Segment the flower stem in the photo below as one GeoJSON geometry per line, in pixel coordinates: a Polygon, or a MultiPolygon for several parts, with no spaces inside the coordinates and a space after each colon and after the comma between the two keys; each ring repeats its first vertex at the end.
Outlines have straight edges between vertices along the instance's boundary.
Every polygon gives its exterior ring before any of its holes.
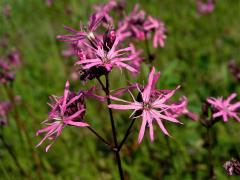
{"type": "Polygon", "coordinates": [[[150,51],[149,43],[145,32],[145,41],[144,39],[145,43],[145,46],[148,58],[148,62],[151,63],[152,63],[153,59],[154,61],[154,56],[150,51]]]}
{"type": "MultiPolygon", "coordinates": [[[[111,123],[112,130],[112,134],[114,143],[114,150],[113,148],[115,155],[118,167],[118,169],[120,177],[121,180],[124,180],[124,176],[122,167],[121,162],[120,153],[118,149],[118,145],[117,138],[116,130],[113,116],[112,109],[108,108],[109,115],[111,123]]],[[[105,75],[106,82],[106,86],[104,86],[104,85],[100,79],[101,78],[97,78],[98,81],[102,87],[102,88],[106,95],[107,101],[107,105],[110,105],[111,103],[110,96],[109,98],[110,94],[110,90],[109,79],[108,74],[105,75]]]]}
{"type": "Polygon", "coordinates": [[[215,178],[214,167],[213,163],[212,148],[212,138],[211,127],[207,127],[207,135],[208,151],[208,158],[209,174],[209,178],[212,180],[216,179],[215,178]]]}
{"type": "Polygon", "coordinates": [[[91,126],[87,127],[93,134],[97,136],[97,138],[101,140],[105,145],[112,149],[112,145],[108,142],[98,133],[92,128],[90,127],[91,126]]]}
{"type": "Polygon", "coordinates": [[[131,128],[132,128],[136,119],[137,118],[133,118],[130,125],[127,130],[123,139],[119,145],[118,148],[118,150],[119,152],[127,139],[131,132],[131,128]]]}

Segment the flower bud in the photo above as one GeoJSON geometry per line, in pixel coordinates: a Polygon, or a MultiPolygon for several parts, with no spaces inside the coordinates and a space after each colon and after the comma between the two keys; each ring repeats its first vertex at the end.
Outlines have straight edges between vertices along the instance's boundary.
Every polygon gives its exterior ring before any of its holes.
{"type": "Polygon", "coordinates": [[[103,37],[103,41],[104,43],[103,47],[105,51],[109,51],[112,47],[115,41],[116,37],[116,33],[114,29],[109,29],[111,30],[107,30],[103,37]]]}

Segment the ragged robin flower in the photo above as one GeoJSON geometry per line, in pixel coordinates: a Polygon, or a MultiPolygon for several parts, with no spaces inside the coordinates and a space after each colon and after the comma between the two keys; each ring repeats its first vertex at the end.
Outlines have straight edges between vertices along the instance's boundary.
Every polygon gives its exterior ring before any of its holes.
{"type": "Polygon", "coordinates": [[[37,131],[37,135],[41,134],[46,133],[44,137],[37,145],[37,147],[41,145],[44,141],[49,140],[51,143],[45,148],[46,152],[48,151],[57,138],[57,137],[61,135],[62,131],[65,126],[69,126],[86,127],[90,125],[83,121],[83,119],[85,112],[84,93],[80,91],[78,94],[69,91],[69,82],[67,81],[65,86],[64,95],[60,97],[53,96],[51,97],[53,101],[49,106],[51,107],[51,110],[47,119],[43,123],[46,127],[42,129],[37,131]]]}
{"type": "Polygon", "coordinates": [[[155,85],[160,75],[160,72],[159,72],[155,74],[155,68],[152,68],[152,69],[149,75],[148,82],[148,83],[143,90],[138,89],[141,97],[136,100],[132,94],[133,102],[123,100],[116,97],[111,97],[112,100],[119,101],[125,103],[124,105],[120,104],[111,104],[110,103],[109,108],[121,110],[130,110],[130,109],[134,110],[130,117],[132,117],[137,118],[135,113],[139,114],[141,115],[137,116],[142,118],[142,122],[138,138],[138,143],[141,143],[142,140],[145,132],[146,127],[149,127],[150,139],[152,142],[154,139],[154,135],[153,126],[154,120],[155,120],[164,134],[169,135],[169,134],[164,125],[163,121],[168,121],[176,123],[182,123],[172,116],[168,116],[165,112],[177,107],[173,104],[169,104],[169,100],[174,94],[178,87],[175,90],[167,91],[164,93],[160,94],[159,90],[155,89],[155,85]]]}
{"type": "Polygon", "coordinates": [[[211,97],[207,99],[207,102],[212,105],[213,111],[213,117],[214,119],[222,117],[224,122],[227,122],[229,118],[233,118],[240,122],[239,112],[240,110],[240,101],[236,102],[232,104],[231,102],[237,95],[236,93],[232,93],[227,99],[223,99],[223,97],[215,98],[211,97]]]}

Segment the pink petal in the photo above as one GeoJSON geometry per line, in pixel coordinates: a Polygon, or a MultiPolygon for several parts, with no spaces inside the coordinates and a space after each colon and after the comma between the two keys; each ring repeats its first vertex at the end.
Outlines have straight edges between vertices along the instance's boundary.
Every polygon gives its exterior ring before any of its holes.
{"type": "Polygon", "coordinates": [[[150,139],[152,142],[154,139],[154,132],[152,122],[150,122],[148,123],[149,127],[150,139]]]}
{"type": "Polygon", "coordinates": [[[142,108],[141,106],[133,104],[129,105],[124,105],[114,104],[110,104],[108,107],[113,109],[124,110],[137,109],[138,110],[142,108]]]}
{"type": "Polygon", "coordinates": [[[124,63],[120,62],[116,62],[115,64],[120,67],[126,68],[127,69],[132,72],[138,72],[136,69],[124,63]]]}
{"type": "Polygon", "coordinates": [[[228,121],[227,114],[225,112],[223,115],[223,121],[226,122],[228,121]]]}
{"type": "Polygon", "coordinates": [[[67,103],[66,107],[67,107],[77,100],[82,96],[82,93],[74,97],[67,103]]]}
{"type": "Polygon", "coordinates": [[[75,64],[79,65],[89,63],[94,63],[98,62],[98,63],[102,61],[99,59],[87,59],[85,60],[81,60],[76,62],[75,64]]]}
{"type": "Polygon", "coordinates": [[[145,128],[147,123],[146,113],[144,110],[143,114],[143,118],[141,126],[138,137],[138,143],[140,144],[141,143],[145,132],[145,128]]]}
{"type": "Polygon", "coordinates": [[[85,109],[83,109],[79,111],[68,117],[63,120],[64,122],[64,123],[68,124],[68,121],[70,121],[78,117],[81,113],[85,111],[85,109]]]}
{"type": "Polygon", "coordinates": [[[66,103],[69,91],[69,85],[70,87],[69,81],[66,81],[66,82],[63,98],[63,102],[61,108],[61,114],[63,117],[66,107],[66,103]]]}
{"type": "Polygon", "coordinates": [[[148,102],[149,101],[152,87],[153,80],[154,78],[155,68],[153,67],[149,75],[148,79],[148,83],[146,87],[144,89],[143,94],[142,92],[143,97],[143,101],[146,102],[148,102]]]}
{"type": "Polygon", "coordinates": [[[89,124],[82,122],[68,121],[67,124],[69,125],[81,127],[85,127],[89,126],[89,124]]]}
{"type": "Polygon", "coordinates": [[[238,102],[234,104],[229,107],[229,110],[233,111],[239,108],[240,108],[240,102],[238,102]]]}
{"type": "Polygon", "coordinates": [[[151,111],[152,116],[155,118],[160,128],[163,132],[165,134],[168,136],[169,136],[169,134],[165,127],[164,126],[161,120],[162,119],[159,119],[158,115],[153,111],[151,111]]]}
{"type": "Polygon", "coordinates": [[[218,116],[223,116],[223,112],[221,111],[213,114],[213,118],[220,117],[218,116]]]}
{"type": "Polygon", "coordinates": [[[227,99],[225,102],[228,104],[238,95],[236,93],[232,93],[227,99]]]}

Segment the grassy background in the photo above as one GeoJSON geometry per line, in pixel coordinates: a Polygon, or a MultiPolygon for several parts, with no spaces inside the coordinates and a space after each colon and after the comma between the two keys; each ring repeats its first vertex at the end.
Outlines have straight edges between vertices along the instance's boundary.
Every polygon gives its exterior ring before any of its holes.
{"type": "MultiPolygon", "coordinates": [[[[215,11],[211,14],[203,16],[196,14],[195,0],[180,0],[176,1],[162,0],[152,0],[146,1],[140,0],[141,7],[148,13],[165,21],[168,32],[168,36],[165,48],[152,50],[157,52],[157,58],[154,64],[162,75],[158,83],[158,87],[164,89],[174,88],[179,84],[183,86],[176,96],[185,95],[189,98],[190,109],[200,113],[202,101],[210,96],[227,96],[234,91],[240,93],[240,87],[228,71],[227,66],[228,60],[232,58],[240,60],[240,11],[240,0],[218,0],[215,11]]],[[[41,139],[35,137],[35,131],[41,127],[40,122],[47,117],[48,107],[46,103],[50,94],[61,95],[66,80],[70,78],[70,70],[73,60],[63,58],[61,54],[65,44],[56,40],[56,35],[65,33],[63,25],[77,27],[80,21],[87,22],[87,18],[92,11],[92,4],[101,1],[93,0],[86,1],[80,0],[56,0],[50,8],[41,0],[32,1],[28,0],[0,0],[0,7],[1,12],[5,4],[10,4],[12,8],[10,17],[0,16],[0,37],[7,33],[9,37],[8,47],[0,49],[1,56],[3,56],[14,47],[20,50],[23,63],[17,73],[14,89],[15,94],[21,96],[22,102],[18,107],[21,119],[29,133],[34,145],[41,139]],[[66,9],[71,9],[70,16],[66,9]]],[[[169,125],[168,129],[173,137],[168,140],[155,128],[155,143],[150,143],[147,135],[140,147],[136,142],[140,121],[135,124],[135,130],[122,152],[123,166],[126,176],[130,179],[205,179],[208,171],[207,164],[207,152],[204,146],[205,129],[200,126],[198,122],[194,122],[182,117],[183,126],[169,125]]],[[[94,136],[85,129],[71,128],[64,128],[63,133],[52,148],[49,153],[45,153],[43,147],[34,150],[41,156],[42,179],[118,179],[118,173],[112,155],[98,142],[94,136]]],[[[240,124],[232,120],[227,123],[219,123],[214,128],[216,139],[213,152],[216,174],[218,179],[228,179],[222,167],[223,162],[235,156],[239,148],[240,124]]],[[[14,118],[10,117],[9,124],[4,130],[5,139],[10,144],[24,169],[35,179],[40,177],[37,173],[26,140],[22,141],[19,137],[14,118]]],[[[86,119],[102,134],[109,139],[111,138],[111,129],[105,114],[105,108],[93,101],[89,100],[86,119]]],[[[22,179],[13,161],[0,143],[0,179],[22,179]]],[[[125,112],[116,117],[119,139],[122,135],[129,122],[127,118],[130,112],[125,112]]],[[[111,75],[112,89],[126,85],[124,74],[119,79],[119,73],[115,71],[111,75]]],[[[149,72],[147,66],[143,65],[140,76],[136,78],[131,78],[131,82],[143,82],[149,72]]],[[[72,89],[87,88],[78,81],[72,83],[72,89]]],[[[0,90],[1,100],[6,99],[6,93],[1,85],[0,90]]],[[[137,1],[127,2],[127,9],[131,10],[137,1]]],[[[90,85],[96,84],[93,80],[90,85]]],[[[144,46],[140,42],[139,47],[144,46]]]]}

